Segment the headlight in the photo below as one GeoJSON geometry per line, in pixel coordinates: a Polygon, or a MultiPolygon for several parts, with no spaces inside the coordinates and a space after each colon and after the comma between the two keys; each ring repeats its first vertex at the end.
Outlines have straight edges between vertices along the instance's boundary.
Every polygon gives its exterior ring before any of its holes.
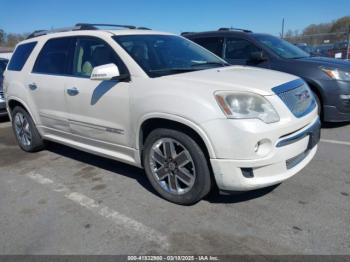
{"type": "Polygon", "coordinates": [[[343,71],[335,68],[327,68],[321,67],[320,69],[325,73],[331,78],[335,80],[350,81],[350,72],[343,71]]]}
{"type": "Polygon", "coordinates": [[[228,118],[237,119],[252,119],[254,118],[259,119],[266,123],[271,123],[278,122],[280,118],[278,114],[273,107],[269,101],[268,101],[262,96],[250,93],[241,93],[221,92],[217,92],[215,95],[216,100],[224,113],[228,118]]]}

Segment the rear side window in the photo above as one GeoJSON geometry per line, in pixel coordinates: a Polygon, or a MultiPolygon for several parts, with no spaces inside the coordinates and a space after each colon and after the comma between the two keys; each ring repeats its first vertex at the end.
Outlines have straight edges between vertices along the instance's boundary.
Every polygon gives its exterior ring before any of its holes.
{"type": "Polygon", "coordinates": [[[220,57],[222,57],[223,45],[224,39],[221,37],[208,37],[210,38],[190,39],[193,41],[207,49],[213,53],[220,57]]]}
{"type": "Polygon", "coordinates": [[[13,71],[21,71],[28,58],[33,50],[37,43],[38,42],[32,42],[30,43],[22,44],[18,46],[17,47],[12,57],[8,66],[8,70],[13,71]]]}
{"type": "Polygon", "coordinates": [[[64,75],[71,74],[71,56],[72,48],[75,42],[75,38],[68,37],[66,38],[60,38],[52,39],[48,40],[42,49],[35,63],[33,70],[34,73],[53,74],[64,75]]]}

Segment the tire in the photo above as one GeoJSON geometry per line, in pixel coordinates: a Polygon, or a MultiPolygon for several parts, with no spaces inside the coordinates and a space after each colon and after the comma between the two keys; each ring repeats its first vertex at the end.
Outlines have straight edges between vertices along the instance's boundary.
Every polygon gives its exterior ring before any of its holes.
{"type": "Polygon", "coordinates": [[[31,117],[27,111],[21,107],[17,105],[11,113],[12,117],[12,126],[17,142],[21,149],[27,152],[36,152],[44,148],[44,143],[31,117]]]}
{"type": "Polygon", "coordinates": [[[152,186],[162,197],[171,202],[183,205],[191,205],[196,203],[209,193],[211,188],[211,178],[210,171],[206,157],[198,144],[190,137],[186,134],[175,130],[161,128],[155,130],[150,133],[146,140],[143,155],[143,161],[146,174],[152,186]]]}

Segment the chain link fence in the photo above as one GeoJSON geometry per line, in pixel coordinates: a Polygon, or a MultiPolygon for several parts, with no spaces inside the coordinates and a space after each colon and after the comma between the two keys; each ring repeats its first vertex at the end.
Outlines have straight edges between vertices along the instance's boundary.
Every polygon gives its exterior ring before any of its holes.
{"type": "Polygon", "coordinates": [[[345,59],[350,60],[350,32],[340,32],[336,33],[325,33],[305,35],[287,36],[283,38],[299,47],[313,56],[330,57],[330,58],[345,59]]]}

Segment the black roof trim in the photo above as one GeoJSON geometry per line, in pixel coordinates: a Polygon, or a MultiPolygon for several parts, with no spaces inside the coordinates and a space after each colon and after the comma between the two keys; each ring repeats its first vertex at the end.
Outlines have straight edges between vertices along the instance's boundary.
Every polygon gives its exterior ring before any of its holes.
{"type": "Polygon", "coordinates": [[[98,30],[98,27],[111,27],[122,28],[133,29],[137,29],[137,27],[132,25],[128,25],[110,24],[98,24],[82,23],[78,23],[74,26],[81,28],[78,30],[98,30]]]}
{"type": "Polygon", "coordinates": [[[234,28],[232,27],[228,28],[222,27],[223,28],[219,28],[218,31],[241,31],[247,33],[252,33],[252,31],[247,29],[234,28]]]}
{"type": "Polygon", "coordinates": [[[181,36],[195,35],[200,34],[212,34],[222,32],[229,32],[227,31],[234,32],[249,33],[253,33],[253,31],[246,29],[233,28],[233,27],[228,28],[222,27],[215,31],[211,31],[195,32],[183,32],[182,31],[181,36]]]}

